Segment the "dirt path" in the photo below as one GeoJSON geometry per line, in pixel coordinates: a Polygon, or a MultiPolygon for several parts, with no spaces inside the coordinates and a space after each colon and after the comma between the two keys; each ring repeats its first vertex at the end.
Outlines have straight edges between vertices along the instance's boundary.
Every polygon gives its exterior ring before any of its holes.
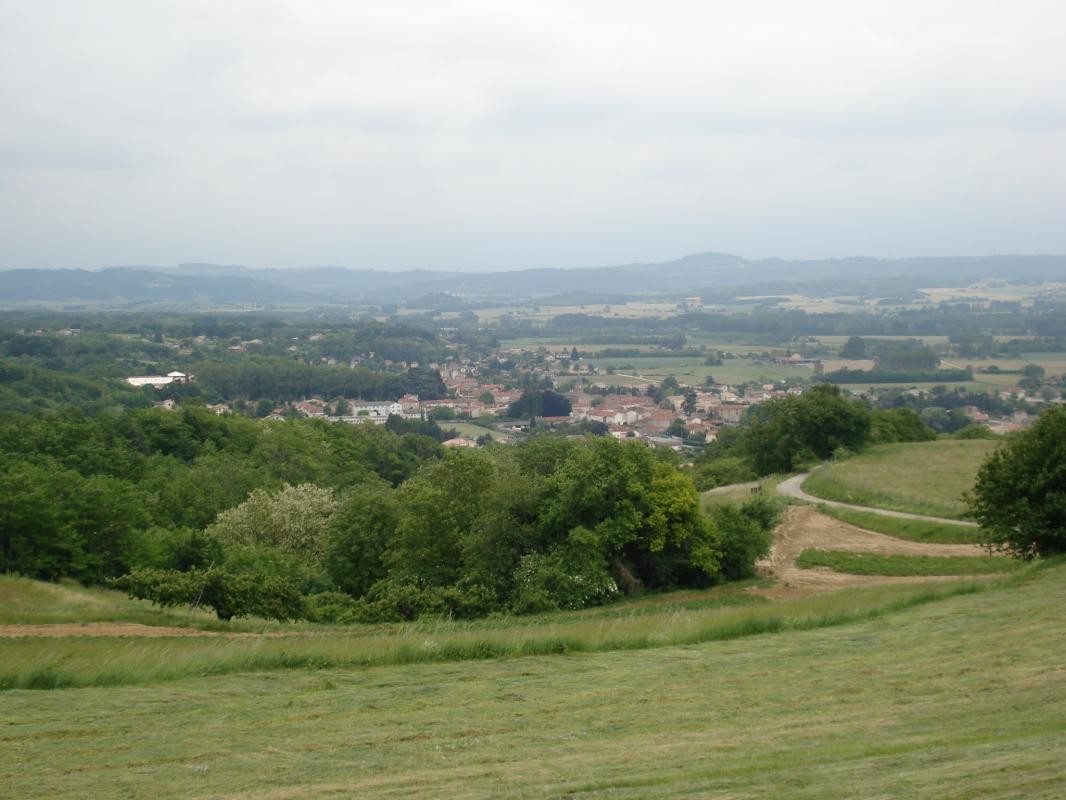
{"type": "Polygon", "coordinates": [[[757,564],[762,575],[776,579],[777,585],[768,589],[758,590],[759,594],[774,598],[803,596],[853,586],[899,583],[915,583],[949,580],[944,577],[907,577],[861,576],[835,572],[827,568],[801,569],[794,564],[801,552],[808,548],[885,554],[942,556],[987,555],[987,551],[978,545],[958,544],[927,544],[900,539],[864,530],[829,517],[808,506],[791,506],[783,512],[781,521],[776,529],[770,555],[757,564]]]}
{"type": "Polygon", "coordinates": [[[802,490],[802,483],[812,474],[808,472],[794,476],[778,484],[776,490],[783,495],[815,504],[821,504],[831,507],[849,509],[857,511],[876,513],[881,515],[899,518],[936,522],[971,527],[977,527],[977,523],[971,521],[955,520],[943,518],[857,505],[824,499],[808,494],[802,490]]]}
{"type": "Polygon", "coordinates": [[[154,638],[165,637],[211,637],[223,635],[219,633],[191,628],[152,626],[135,623],[116,623],[102,622],[77,624],[73,623],[29,625],[0,625],[0,638],[29,637],[68,637],[72,636],[95,637],[105,636],[154,638]]]}

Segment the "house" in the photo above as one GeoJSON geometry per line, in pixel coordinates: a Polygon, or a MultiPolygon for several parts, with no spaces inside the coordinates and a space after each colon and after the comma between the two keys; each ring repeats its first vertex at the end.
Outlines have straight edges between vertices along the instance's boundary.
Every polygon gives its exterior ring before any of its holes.
{"type": "Polygon", "coordinates": [[[745,405],[733,403],[723,404],[716,409],[716,413],[725,423],[738,424],[746,407],[745,405]]]}
{"type": "Polygon", "coordinates": [[[158,388],[174,383],[179,384],[188,383],[192,377],[182,372],[174,371],[165,376],[132,376],[127,378],[126,382],[134,386],[151,386],[158,388]]]}

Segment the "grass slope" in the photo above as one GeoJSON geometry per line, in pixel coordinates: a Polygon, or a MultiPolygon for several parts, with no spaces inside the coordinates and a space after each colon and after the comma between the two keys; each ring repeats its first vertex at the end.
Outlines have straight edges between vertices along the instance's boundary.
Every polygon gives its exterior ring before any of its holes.
{"type": "Polygon", "coordinates": [[[962,494],[972,488],[977,471],[984,459],[996,446],[996,442],[985,440],[940,440],[931,442],[879,445],[847,460],[831,464],[814,472],[804,483],[804,490],[817,497],[854,504],[949,518],[963,518],[967,509],[961,498],[962,494]]]}
{"type": "Polygon", "coordinates": [[[821,513],[860,528],[912,541],[939,544],[979,544],[983,542],[981,529],[946,522],[942,523],[893,517],[873,512],[866,512],[823,505],[818,509],[821,513]]]}
{"type": "Polygon", "coordinates": [[[473,621],[426,621],[405,625],[337,627],[304,626],[287,635],[143,638],[101,637],[22,637],[0,640],[4,656],[0,663],[0,690],[114,686],[170,681],[195,676],[305,668],[356,667],[511,658],[539,655],[650,649],[747,637],[769,632],[812,629],[872,618],[950,596],[992,588],[993,584],[968,582],[937,585],[871,587],[772,603],[745,595],[711,593],[682,602],[652,602],[561,614],[473,621]]]}
{"type": "Polygon", "coordinates": [[[826,567],[837,572],[859,575],[888,576],[965,576],[1008,573],[1020,568],[1019,562],[1003,557],[961,556],[889,555],[833,550],[805,549],[795,563],[800,568],[826,567]]]}
{"type": "Polygon", "coordinates": [[[305,670],[207,678],[155,686],[40,692],[17,691],[0,695],[3,745],[0,749],[0,779],[11,797],[97,796],[210,797],[475,797],[750,798],[1061,797],[1065,773],[1060,756],[1066,746],[1066,619],[1066,568],[1032,572],[1016,588],[966,595],[849,625],[708,644],[623,652],[311,672],[305,670]]]}

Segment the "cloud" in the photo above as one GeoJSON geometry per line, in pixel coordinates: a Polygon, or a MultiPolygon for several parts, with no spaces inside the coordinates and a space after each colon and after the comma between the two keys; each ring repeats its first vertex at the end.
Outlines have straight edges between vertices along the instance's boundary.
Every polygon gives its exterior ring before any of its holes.
{"type": "Polygon", "coordinates": [[[790,3],[471,2],[379,4],[234,0],[230,2],[89,0],[14,4],[0,10],[0,267],[207,260],[268,265],[333,263],[390,268],[425,266],[489,268],[657,259],[705,249],[788,256],[1066,250],[1061,185],[1066,172],[1066,97],[1058,84],[1066,70],[1066,6],[1037,0],[1012,9],[999,2],[790,3]]]}

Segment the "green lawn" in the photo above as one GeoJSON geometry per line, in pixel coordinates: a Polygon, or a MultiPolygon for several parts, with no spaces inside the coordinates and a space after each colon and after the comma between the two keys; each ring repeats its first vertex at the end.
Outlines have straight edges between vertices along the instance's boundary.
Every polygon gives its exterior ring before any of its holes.
{"type": "Polygon", "coordinates": [[[961,495],[972,488],[978,468],[988,454],[997,446],[997,442],[986,440],[939,440],[931,442],[879,445],[855,457],[828,465],[814,472],[804,483],[804,490],[817,497],[854,504],[949,518],[962,518],[967,510],[961,495]]]}
{"type": "Polygon", "coordinates": [[[859,575],[884,576],[963,576],[1007,573],[1019,568],[1019,562],[1005,557],[963,556],[887,555],[846,551],[805,549],[795,563],[801,568],[826,567],[837,572],[859,575]]]}
{"type": "Polygon", "coordinates": [[[819,507],[820,512],[844,522],[866,530],[877,532],[903,539],[920,542],[942,544],[982,544],[982,534],[980,529],[947,522],[934,522],[893,517],[873,512],[866,512],[824,505],[819,507]]]}
{"type": "Polygon", "coordinates": [[[1060,798],[1066,776],[1061,756],[1066,748],[1066,623],[1066,568],[1060,566],[997,580],[1002,588],[960,595],[847,624],[698,644],[561,656],[197,677],[160,685],[0,693],[0,779],[10,797],[358,797],[805,798],[1060,798]]]}

